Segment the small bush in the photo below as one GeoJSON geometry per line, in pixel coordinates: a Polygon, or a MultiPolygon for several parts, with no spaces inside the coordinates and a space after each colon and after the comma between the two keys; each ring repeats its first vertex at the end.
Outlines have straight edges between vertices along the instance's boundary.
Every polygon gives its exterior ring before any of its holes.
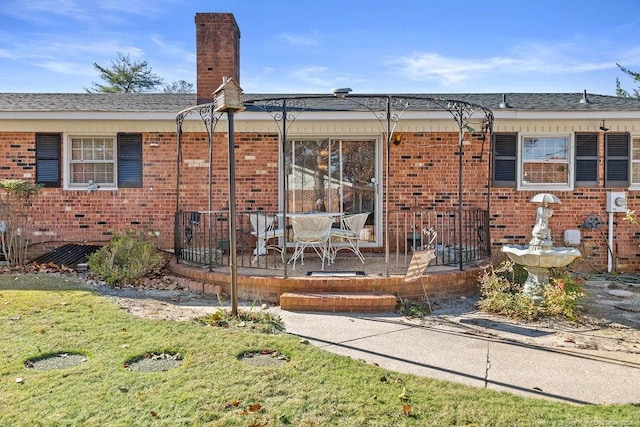
{"type": "Polygon", "coordinates": [[[577,320],[579,313],[579,302],[585,295],[582,290],[582,281],[566,273],[559,274],[553,270],[549,283],[543,288],[543,302],[538,304],[527,294],[523,293],[523,283],[527,276],[517,270],[518,266],[511,261],[505,261],[496,268],[492,265],[485,267],[479,278],[482,298],[478,304],[480,309],[518,319],[527,320],[534,320],[544,316],[564,318],[571,320],[577,320]]]}
{"type": "Polygon", "coordinates": [[[233,316],[230,310],[221,308],[215,312],[207,314],[197,319],[199,323],[206,325],[227,328],[244,328],[266,334],[274,334],[284,331],[284,327],[279,316],[269,312],[259,312],[253,311],[253,307],[248,311],[239,310],[237,316],[233,316]]]}
{"type": "Polygon", "coordinates": [[[396,306],[396,311],[409,318],[423,318],[431,314],[431,308],[429,303],[426,299],[422,301],[412,301],[408,299],[401,299],[396,306]]]}
{"type": "Polygon", "coordinates": [[[165,259],[152,242],[129,234],[114,237],[111,242],[89,256],[88,269],[110,285],[122,284],[133,281],[161,268],[165,263],[165,259]]]}

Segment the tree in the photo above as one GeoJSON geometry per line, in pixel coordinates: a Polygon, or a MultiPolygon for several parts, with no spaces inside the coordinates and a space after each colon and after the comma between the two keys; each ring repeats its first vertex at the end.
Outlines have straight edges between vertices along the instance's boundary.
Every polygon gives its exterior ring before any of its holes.
{"type": "Polygon", "coordinates": [[[149,92],[153,90],[163,83],[162,78],[153,73],[147,61],[132,61],[129,55],[124,55],[118,51],[117,59],[111,61],[111,67],[104,67],[96,63],[93,63],[94,68],[100,72],[100,79],[104,81],[104,84],[94,82],[92,87],[84,90],[91,93],[128,93],[149,92]]]}
{"type": "Polygon", "coordinates": [[[163,91],[165,93],[193,93],[194,91],[193,84],[188,82],[184,80],[180,80],[164,86],[163,91]]]}
{"type": "MultiPolygon", "coordinates": [[[[621,87],[620,81],[616,77],[616,96],[627,98],[634,98],[640,100],[640,89],[633,89],[632,93],[630,93],[621,87]]],[[[622,71],[626,74],[634,79],[634,81],[640,84],[640,73],[632,71],[616,63],[616,64],[620,69],[622,71]]]]}

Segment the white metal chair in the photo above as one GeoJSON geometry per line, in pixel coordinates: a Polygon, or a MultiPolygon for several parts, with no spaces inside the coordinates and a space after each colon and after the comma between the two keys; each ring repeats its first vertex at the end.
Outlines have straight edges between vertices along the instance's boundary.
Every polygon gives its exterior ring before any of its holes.
{"type": "Polygon", "coordinates": [[[273,249],[280,252],[283,263],[284,263],[284,252],[282,247],[275,243],[271,244],[267,243],[272,239],[278,239],[284,235],[284,228],[275,228],[275,217],[267,215],[261,212],[257,212],[248,214],[252,229],[251,234],[257,238],[257,244],[254,250],[254,256],[252,263],[257,261],[259,256],[268,254],[268,249],[273,249]]]}
{"type": "Polygon", "coordinates": [[[333,238],[340,239],[348,244],[341,246],[332,245],[331,262],[335,260],[336,253],[340,250],[345,249],[349,250],[359,257],[363,264],[366,262],[359,248],[359,243],[361,239],[361,234],[367,219],[370,213],[368,212],[362,213],[354,214],[343,217],[341,221],[342,227],[338,229],[331,229],[331,236],[333,238]]]}
{"type": "Polygon", "coordinates": [[[322,270],[324,270],[325,261],[331,261],[330,237],[331,229],[334,220],[331,216],[315,215],[291,215],[291,223],[293,230],[293,240],[295,244],[294,252],[289,262],[293,261],[293,269],[295,270],[297,260],[300,259],[302,265],[304,265],[304,250],[311,246],[322,260],[322,270]]]}

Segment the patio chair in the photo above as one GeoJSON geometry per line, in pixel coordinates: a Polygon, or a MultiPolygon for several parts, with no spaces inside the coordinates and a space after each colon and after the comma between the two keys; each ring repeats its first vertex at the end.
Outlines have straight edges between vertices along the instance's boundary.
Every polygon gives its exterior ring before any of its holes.
{"type": "Polygon", "coordinates": [[[293,269],[295,270],[297,260],[300,259],[300,264],[304,265],[304,253],[307,247],[311,247],[322,260],[322,265],[321,269],[324,270],[325,261],[331,261],[330,237],[331,229],[334,219],[333,217],[320,215],[291,215],[291,222],[293,230],[293,240],[295,243],[294,253],[288,262],[293,262],[293,269]]]}
{"type": "Polygon", "coordinates": [[[331,237],[333,238],[340,239],[347,243],[343,246],[338,246],[332,245],[331,261],[333,262],[338,251],[344,249],[350,250],[359,257],[363,264],[366,262],[360,250],[359,245],[361,238],[361,234],[367,219],[370,213],[368,212],[362,213],[354,214],[343,217],[341,221],[342,227],[333,229],[331,231],[331,237]]]}
{"type": "Polygon", "coordinates": [[[257,212],[248,214],[252,229],[251,234],[257,238],[257,242],[256,247],[253,252],[254,256],[252,263],[256,262],[259,256],[268,254],[268,249],[273,249],[280,252],[283,264],[284,262],[284,252],[282,247],[275,243],[269,244],[270,239],[278,239],[284,235],[284,228],[275,228],[275,217],[267,215],[261,212],[257,212]]]}

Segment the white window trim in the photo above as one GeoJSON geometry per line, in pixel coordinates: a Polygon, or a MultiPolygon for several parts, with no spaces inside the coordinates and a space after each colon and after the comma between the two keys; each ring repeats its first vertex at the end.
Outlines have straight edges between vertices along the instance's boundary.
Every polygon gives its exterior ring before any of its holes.
{"type": "MultiPolygon", "coordinates": [[[[343,136],[329,135],[331,136],[319,136],[315,138],[307,135],[298,135],[288,136],[287,140],[304,141],[325,139],[329,141],[364,139],[374,141],[375,147],[376,162],[375,169],[375,207],[378,213],[374,222],[375,241],[369,242],[360,242],[360,247],[377,247],[381,245],[383,240],[384,223],[383,218],[383,204],[384,200],[383,196],[384,192],[382,186],[384,179],[382,175],[383,171],[383,143],[381,137],[377,135],[347,134],[343,136]]],[[[284,163],[281,150],[279,150],[279,176],[278,180],[279,196],[279,209],[282,209],[284,195],[279,193],[282,186],[282,170],[284,163]]],[[[291,246],[291,241],[287,243],[291,246]]]]}
{"type": "Polygon", "coordinates": [[[517,175],[517,190],[521,190],[525,191],[532,190],[560,190],[565,191],[574,189],[575,171],[575,133],[552,133],[536,132],[534,133],[522,133],[518,134],[517,159],[516,171],[517,175]],[[524,159],[523,148],[525,138],[567,138],[568,142],[567,165],[569,169],[567,183],[559,184],[551,183],[547,184],[541,183],[524,183],[522,180],[522,172],[524,159]]]}
{"type": "Polygon", "coordinates": [[[114,168],[114,184],[108,184],[100,183],[98,187],[94,190],[117,190],[118,170],[117,135],[110,133],[83,133],[81,134],[73,134],[65,135],[64,142],[64,158],[63,163],[64,173],[63,190],[81,190],[86,191],[89,186],[85,183],[75,184],[71,182],[71,153],[72,145],[71,140],[74,138],[113,138],[114,168]]]}
{"type": "Polygon", "coordinates": [[[629,180],[630,184],[628,188],[630,190],[640,190],[640,182],[633,182],[633,168],[634,162],[640,163],[640,158],[637,159],[633,157],[634,149],[634,143],[637,141],[640,146],[640,134],[630,134],[630,152],[629,159],[630,157],[629,174],[629,180]]]}

